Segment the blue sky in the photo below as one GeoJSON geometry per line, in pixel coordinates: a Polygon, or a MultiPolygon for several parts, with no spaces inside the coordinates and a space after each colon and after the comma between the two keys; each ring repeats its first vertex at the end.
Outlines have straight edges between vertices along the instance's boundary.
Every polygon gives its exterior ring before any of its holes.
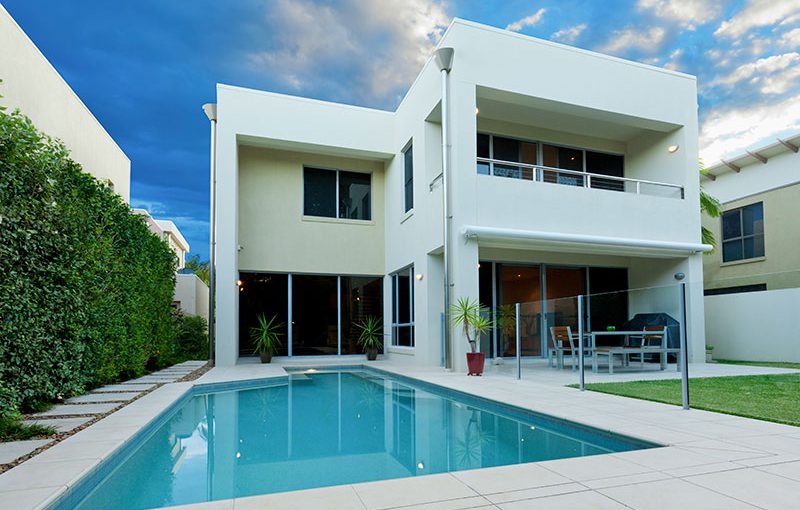
{"type": "Polygon", "coordinates": [[[322,0],[138,0],[65,2],[61,0],[2,0],[5,7],[68,82],[131,159],[132,205],[149,209],[154,216],[173,219],[190,242],[193,254],[208,257],[208,163],[209,127],[200,105],[214,100],[214,84],[218,82],[393,110],[453,16],[698,75],[702,155],[707,163],[800,129],[800,0],[552,0],[548,1],[322,0]]]}

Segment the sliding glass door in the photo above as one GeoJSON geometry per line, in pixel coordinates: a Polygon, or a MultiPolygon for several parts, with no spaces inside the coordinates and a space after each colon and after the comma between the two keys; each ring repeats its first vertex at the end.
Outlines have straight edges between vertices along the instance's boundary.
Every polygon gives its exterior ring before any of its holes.
{"type": "Polygon", "coordinates": [[[258,324],[258,315],[263,314],[268,320],[273,317],[279,325],[282,345],[276,355],[283,356],[358,354],[363,351],[357,344],[359,331],[356,325],[371,316],[381,319],[383,315],[383,276],[354,276],[254,273],[244,273],[240,274],[239,291],[239,355],[243,357],[255,355],[250,335],[251,329],[258,324]]]}
{"type": "Polygon", "coordinates": [[[521,356],[542,356],[541,341],[540,315],[541,307],[541,272],[539,266],[521,266],[501,264],[498,268],[498,312],[504,319],[500,321],[501,329],[498,333],[498,348],[500,356],[516,356],[515,304],[520,302],[520,336],[521,356]]]}

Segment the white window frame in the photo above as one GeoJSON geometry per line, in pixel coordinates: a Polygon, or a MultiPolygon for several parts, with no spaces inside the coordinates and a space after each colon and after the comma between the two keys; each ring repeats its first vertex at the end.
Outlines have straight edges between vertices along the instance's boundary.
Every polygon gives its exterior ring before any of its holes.
{"type": "Polygon", "coordinates": [[[302,186],[301,199],[301,209],[302,217],[307,218],[321,218],[327,221],[358,222],[370,223],[374,221],[372,217],[374,208],[373,197],[373,177],[372,172],[368,172],[346,169],[334,168],[316,165],[311,165],[303,164],[302,186]],[[314,169],[335,172],[336,177],[335,190],[335,216],[331,217],[327,216],[310,215],[305,213],[305,173],[306,169],[314,169]],[[370,219],[353,219],[340,217],[340,172],[345,172],[369,175],[370,197],[370,219]]]}

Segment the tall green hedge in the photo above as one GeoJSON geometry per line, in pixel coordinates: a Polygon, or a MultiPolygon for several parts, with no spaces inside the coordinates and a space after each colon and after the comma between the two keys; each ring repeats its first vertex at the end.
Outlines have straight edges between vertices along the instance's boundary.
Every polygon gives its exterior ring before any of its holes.
{"type": "Polygon", "coordinates": [[[158,366],[170,361],[174,347],[171,311],[174,285],[175,257],[165,242],[150,232],[142,218],[132,213],[126,202],[71,160],[64,145],[39,132],[25,115],[0,111],[0,388],[4,388],[4,399],[25,410],[38,402],[62,398],[84,391],[88,387],[142,374],[148,365],[158,366]]]}

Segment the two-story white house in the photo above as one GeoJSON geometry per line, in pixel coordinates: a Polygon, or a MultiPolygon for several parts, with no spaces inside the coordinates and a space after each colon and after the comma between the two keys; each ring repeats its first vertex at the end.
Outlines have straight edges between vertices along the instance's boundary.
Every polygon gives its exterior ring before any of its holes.
{"type": "MultiPolygon", "coordinates": [[[[284,325],[283,356],[358,354],[356,323],[371,314],[384,319],[386,356],[416,364],[465,370],[464,354],[469,347],[456,331],[444,328],[443,313],[459,297],[469,297],[495,309],[518,302],[526,303],[537,320],[526,323],[520,352],[526,356],[546,356],[549,324],[556,312],[574,322],[575,310],[551,310],[555,298],[677,284],[676,276],[689,283],[686,298],[686,330],[694,360],[701,361],[704,349],[702,253],[711,247],[700,244],[696,81],[687,75],[455,19],[395,112],[381,111],[218,84],[213,126],[212,164],[216,286],[216,364],[226,367],[253,353],[248,334],[258,312],[276,316],[284,325]]],[[[516,355],[514,340],[499,330],[480,344],[489,358],[516,355]]],[[[641,304],[631,295],[604,310],[621,321],[630,317],[641,304]]],[[[671,304],[661,311],[678,318],[671,304]]],[[[595,319],[604,326],[612,319],[595,319]]]]}

